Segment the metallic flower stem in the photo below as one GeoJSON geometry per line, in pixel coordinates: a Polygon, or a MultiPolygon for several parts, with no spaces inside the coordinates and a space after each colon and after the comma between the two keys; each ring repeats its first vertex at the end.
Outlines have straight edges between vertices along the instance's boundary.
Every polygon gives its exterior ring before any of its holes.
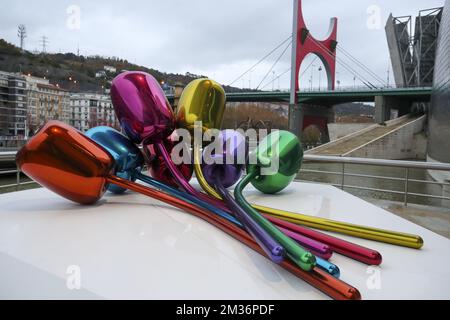
{"type": "Polygon", "coordinates": [[[238,219],[245,227],[245,228],[253,238],[263,249],[273,262],[280,263],[284,259],[285,253],[285,249],[275,240],[259,225],[240,207],[234,199],[229,193],[227,189],[220,183],[219,178],[216,178],[215,185],[218,192],[232,209],[238,219]]]}
{"type": "Polygon", "coordinates": [[[222,210],[229,211],[229,209],[223,202],[219,201],[215,198],[210,197],[198,191],[192,187],[189,183],[183,176],[172,161],[167,151],[162,143],[157,143],[156,146],[164,159],[169,170],[172,174],[174,178],[178,183],[181,188],[188,193],[192,195],[197,197],[203,201],[210,203],[212,205],[216,206],[222,210]]]}
{"type": "Polygon", "coordinates": [[[329,246],[318,241],[311,239],[293,231],[279,226],[277,227],[286,235],[298,242],[302,246],[310,250],[313,254],[322,258],[326,260],[330,259],[333,253],[329,246]]]}
{"type": "Polygon", "coordinates": [[[208,202],[203,201],[187,193],[171,187],[139,172],[137,169],[133,174],[136,178],[145,183],[149,185],[162,191],[178,197],[186,201],[202,207],[235,224],[240,227],[243,226],[240,221],[230,214],[229,213],[219,209],[212,205],[208,202]]]}
{"type": "Polygon", "coordinates": [[[365,226],[357,225],[349,223],[336,221],[323,218],[309,216],[302,214],[285,211],[266,207],[258,205],[253,205],[253,207],[261,212],[272,216],[281,219],[297,224],[318,229],[339,233],[365,239],[373,240],[396,245],[419,249],[423,246],[423,240],[420,236],[416,235],[381,229],[365,226]]]}
{"type": "Polygon", "coordinates": [[[253,171],[243,178],[238,184],[235,189],[234,195],[236,200],[244,210],[276,240],[284,247],[287,252],[288,257],[304,270],[309,271],[315,266],[315,256],[303,248],[290,238],[285,235],[276,227],[254,209],[251,206],[245,199],[242,194],[243,190],[251,180],[257,176],[257,172],[253,171]]]}
{"type": "Polygon", "coordinates": [[[307,237],[328,245],[334,252],[344,255],[353,259],[369,265],[380,265],[382,261],[382,256],[378,251],[355,244],[308,228],[273,217],[269,215],[265,215],[267,219],[276,225],[303,235],[307,237]]]}
{"type": "Polygon", "coordinates": [[[337,278],[341,277],[340,276],[340,270],[338,266],[326,260],[319,257],[316,257],[316,263],[317,267],[318,267],[325,271],[331,275],[337,278]]]}
{"type": "Polygon", "coordinates": [[[201,166],[201,158],[202,156],[200,143],[196,142],[195,141],[193,150],[194,156],[194,170],[197,180],[202,188],[210,195],[215,198],[219,200],[223,200],[220,194],[211,186],[209,184],[203,174],[201,166]]]}

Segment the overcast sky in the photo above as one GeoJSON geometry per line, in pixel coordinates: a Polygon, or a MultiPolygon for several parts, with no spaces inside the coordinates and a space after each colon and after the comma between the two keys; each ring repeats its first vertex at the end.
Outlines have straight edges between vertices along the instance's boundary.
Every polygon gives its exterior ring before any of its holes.
{"type": "MultiPolygon", "coordinates": [[[[138,64],[168,72],[181,73],[190,72],[209,76],[227,85],[290,35],[292,27],[292,0],[194,0],[98,1],[78,0],[64,1],[44,0],[36,1],[14,0],[0,10],[0,37],[18,45],[17,28],[18,24],[25,24],[28,32],[24,47],[29,50],[40,50],[40,37],[45,35],[49,38],[48,51],[53,52],[76,52],[78,44],[82,55],[101,55],[121,57],[138,64]]],[[[390,64],[384,28],[388,15],[392,12],[394,16],[417,15],[419,10],[443,5],[443,0],[303,0],[305,19],[312,34],[319,39],[325,36],[329,27],[329,18],[338,17],[338,40],[340,45],[381,77],[387,80],[387,71],[390,64]]],[[[255,88],[284,49],[283,46],[264,63],[233,85],[255,88]]],[[[319,76],[319,63],[317,59],[301,79],[302,86],[307,86],[312,76],[314,87],[325,84],[323,71],[319,76]]],[[[270,81],[264,89],[272,89],[271,80],[290,67],[290,49],[288,49],[265,82],[270,81]]],[[[338,65],[338,77],[343,85],[353,85],[353,75],[342,67],[338,65]]],[[[287,73],[274,83],[274,88],[288,88],[290,75],[287,73]]],[[[311,58],[302,65],[302,71],[312,62],[311,58]]]]}

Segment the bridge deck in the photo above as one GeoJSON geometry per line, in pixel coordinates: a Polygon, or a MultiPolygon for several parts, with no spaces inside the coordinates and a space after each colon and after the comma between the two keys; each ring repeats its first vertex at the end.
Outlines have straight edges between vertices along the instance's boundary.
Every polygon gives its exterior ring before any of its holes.
{"type": "MultiPolygon", "coordinates": [[[[402,100],[417,101],[429,101],[432,93],[432,88],[428,87],[422,87],[418,88],[388,88],[372,89],[338,90],[328,91],[330,90],[320,91],[299,91],[297,95],[299,103],[315,104],[322,105],[333,105],[341,103],[356,101],[361,102],[373,102],[376,96],[382,96],[395,97],[402,100]]],[[[276,91],[272,92],[262,91],[254,91],[250,92],[244,92],[226,93],[227,102],[289,102],[290,93],[285,91],[276,91]]],[[[174,102],[174,94],[168,94],[167,97],[170,102],[174,102]]]]}

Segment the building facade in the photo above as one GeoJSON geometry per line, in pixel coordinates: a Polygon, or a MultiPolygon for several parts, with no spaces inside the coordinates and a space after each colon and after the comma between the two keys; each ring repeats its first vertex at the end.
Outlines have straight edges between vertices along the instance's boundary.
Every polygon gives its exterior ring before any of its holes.
{"type": "Polygon", "coordinates": [[[49,120],[58,120],[69,124],[71,115],[70,104],[70,96],[69,92],[54,85],[45,79],[26,76],[27,86],[27,127],[28,133],[26,134],[30,136],[32,135],[49,120]]]}
{"type": "MultiPolygon", "coordinates": [[[[446,0],[442,15],[438,43],[435,66],[433,91],[429,116],[429,131],[428,154],[429,160],[434,161],[450,163],[450,0],[446,0]]],[[[450,179],[449,175],[446,179],[450,179]]]]}
{"type": "Polygon", "coordinates": [[[17,150],[49,120],[58,120],[71,125],[83,132],[93,127],[104,125],[120,129],[109,95],[90,93],[72,93],[52,84],[46,79],[5,72],[0,71],[0,150],[17,150]]]}
{"type": "Polygon", "coordinates": [[[432,86],[437,43],[442,15],[442,8],[432,8],[434,9],[421,10],[415,20],[410,16],[394,17],[391,13],[385,28],[395,81],[397,87],[405,87],[432,86]]]}
{"type": "Polygon", "coordinates": [[[25,78],[21,75],[3,72],[0,71],[0,134],[5,140],[8,137],[19,137],[23,138],[26,134],[25,129],[27,106],[27,99],[26,82],[25,78]]]}
{"type": "Polygon", "coordinates": [[[115,115],[110,96],[91,93],[75,93],[70,96],[70,101],[71,115],[69,123],[80,131],[84,132],[93,127],[98,126],[109,126],[120,130],[120,126],[115,115]]]}

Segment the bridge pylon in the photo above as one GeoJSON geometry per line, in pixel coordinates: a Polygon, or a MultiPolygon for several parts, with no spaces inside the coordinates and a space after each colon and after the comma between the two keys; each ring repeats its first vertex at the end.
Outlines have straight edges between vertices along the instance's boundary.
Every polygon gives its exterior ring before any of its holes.
{"type": "MultiPolygon", "coordinates": [[[[336,68],[337,25],[337,17],[331,18],[329,30],[328,34],[324,40],[318,40],[312,36],[307,26],[303,16],[302,7],[302,0],[294,0],[293,23],[293,38],[291,60],[291,86],[289,116],[289,127],[292,132],[300,136],[303,129],[303,119],[306,106],[298,104],[297,93],[300,89],[299,82],[300,67],[305,58],[310,54],[316,55],[322,62],[325,68],[327,79],[327,90],[334,90],[335,86],[336,68]]],[[[328,132],[327,126],[323,127],[328,121],[324,122],[322,118],[328,118],[328,114],[323,117],[317,117],[317,124],[314,119],[307,121],[317,125],[322,132],[328,132]]]]}

